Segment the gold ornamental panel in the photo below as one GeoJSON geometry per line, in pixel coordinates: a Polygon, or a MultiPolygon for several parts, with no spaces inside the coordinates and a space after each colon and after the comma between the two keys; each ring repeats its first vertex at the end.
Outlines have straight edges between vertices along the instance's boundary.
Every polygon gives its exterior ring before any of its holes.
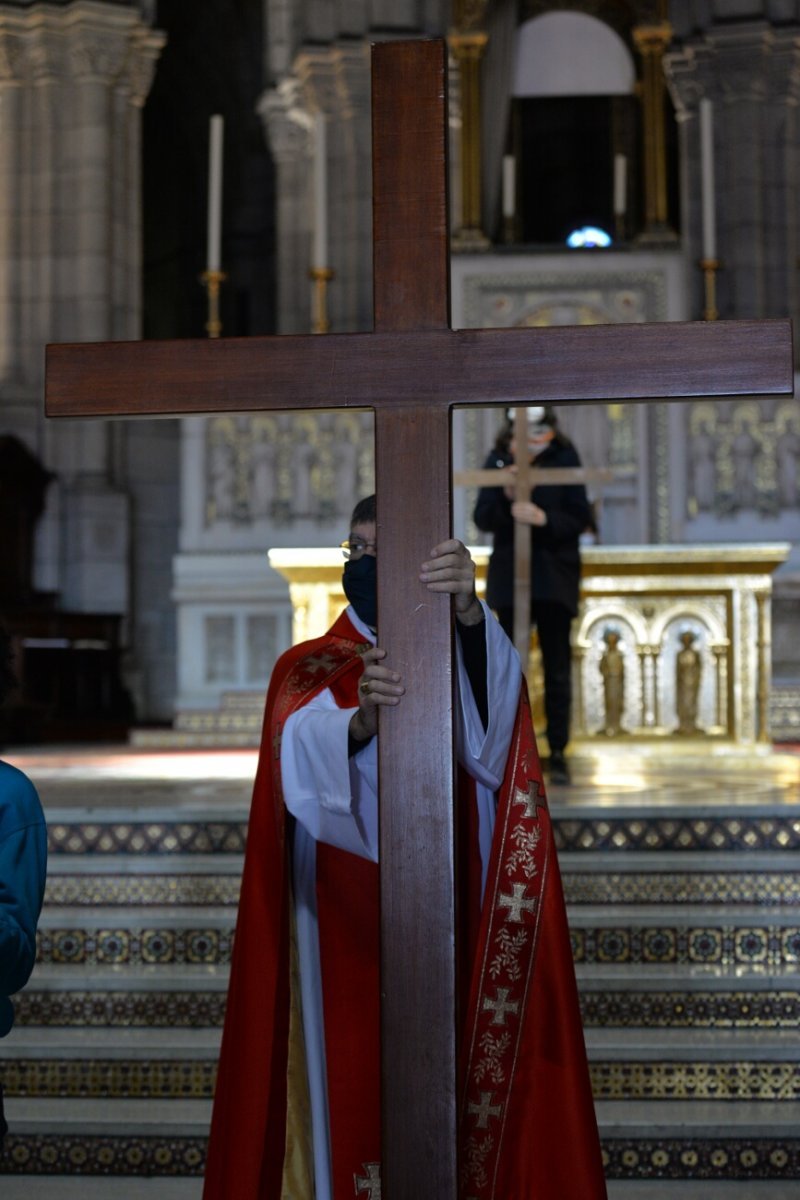
{"type": "MultiPolygon", "coordinates": [[[[773,571],[789,556],[788,543],[763,545],[586,547],[582,553],[581,607],[573,626],[573,685],[572,743],[575,748],[614,744],[679,753],[717,746],[722,750],[770,745],[768,702],[771,680],[771,596],[773,571]]],[[[288,581],[293,609],[293,642],[318,636],[330,626],[346,603],[341,587],[343,560],[338,548],[270,550],[269,563],[288,581]]],[[[535,717],[540,707],[541,680],[535,651],[528,666],[535,717]]],[[[488,548],[471,548],[477,567],[479,596],[484,594],[488,548]]]]}
{"type": "Polygon", "coordinates": [[[573,628],[573,742],[652,745],[678,753],[704,745],[769,745],[768,703],[771,679],[770,601],[773,571],[788,557],[789,545],[781,545],[590,547],[583,552],[581,610],[573,628]]]}

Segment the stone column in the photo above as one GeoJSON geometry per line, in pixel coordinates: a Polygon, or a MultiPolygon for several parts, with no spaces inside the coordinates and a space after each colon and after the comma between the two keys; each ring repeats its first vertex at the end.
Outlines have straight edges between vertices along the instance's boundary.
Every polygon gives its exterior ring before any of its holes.
{"type": "MultiPolygon", "coordinates": [[[[774,29],[765,22],[750,22],[710,29],[704,36],[687,42],[681,50],[668,55],[665,65],[682,128],[685,165],[684,192],[684,233],[692,262],[701,258],[701,203],[698,110],[701,97],[708,97],[715,103],[716,201],[719,260],[718,295],[720,316],[741,318],[797,314],[798,177],[797,108],[800,91],[800,25],[774,29]]],[[[694,291],[694,314],[701,313],[701,281],[698,274],[694,291]]]]}
{"type": "Polygon", "coordinates": [[[764,209],[766,242],[764,272],[765,291],[763,317],[782,317],[790,312],[795,318],[795,337],[800,336],[796,326],[798,310],[798,186],[798,104],[800,100],[800,26],[771,30],[769,60],[766,66],[765,133],[763,148],[765,179],[764,209]]]}
{"type": "Polygon", "coordinates": [[[312,149],[312,113],[307,109],[299,82],[294,76],[288,76],[263,96],[259,104],[259,113],[265,125],[266,136],[275,162],[276,228],[277,262],[276,266],[278,334],[309,333],[311,312],[308,270],[310,264],[311,210],[309,191],[312,149]]]}
{"type": "Polygon", "coordinates": [[[128,605],[128,500],[120,485],[109,424],[99,421],[46,425],[42,422],[43,348],[46,341],[127,338],[139,335],[141,250],[138,211],[140,192],[139,114],[164,37],[144,26],[136,12],[115,4],[79,0],[67,6],[37,5],[30,8],[0,9],[0,100],[3,118],[0,243],[9,253],[0,284],[0,389],[16,411],[15,427],[58,475],[42,533],[48,549],[39,584],[59,590],[64,608],[125,612],[128,605]]]}

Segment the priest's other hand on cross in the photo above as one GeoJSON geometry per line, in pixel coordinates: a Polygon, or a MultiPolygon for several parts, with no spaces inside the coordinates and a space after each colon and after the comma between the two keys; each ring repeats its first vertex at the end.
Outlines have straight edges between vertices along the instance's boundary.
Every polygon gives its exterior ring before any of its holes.
{"type": "MultiPolygon", "coordinates": [[[[475,565],[466,546],[459,539],[450,539],[432,548],[429,559],[421,564],[419,578],[431,593],[453,594],[455,616],[460,623],[467,626],[477,625],[484,620],[484,612],[475,593],[475,565]]],[[[350,723],[350,735],[357,743],[364,743],[378,733],[378,709],[383,706],[397,706],[406,690],[402,676],[385,662],[387,655],[386,649],[376,646],[366,650],[362,658],[363,671],[359,687],[359,706],[350,723]]],[[[347,557],[344,580],[348,597],[353,597],[361,590],[371,594],[368,602],[370,615],[376,604],[377,542],[375,521],[354,521],[348,542],[343,543],[347,557]]]]}

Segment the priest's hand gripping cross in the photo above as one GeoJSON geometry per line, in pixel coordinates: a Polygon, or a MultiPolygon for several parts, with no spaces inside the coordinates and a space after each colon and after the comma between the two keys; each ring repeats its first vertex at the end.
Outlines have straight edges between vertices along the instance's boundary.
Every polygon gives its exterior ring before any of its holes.
{"type": "Polygon", "coordinates": [[[423,1196],[457,1198],[455,971],[453,878],[454,798],[451,615],[448,598],[432,596],[417,581],[418,567],[433,546],[451,535],[450,416],[455,404],[558,403],[792,392],[792,356],[788,321],[453,331],[449,328],[449,247],[446,174],[447,141],[445,55],[442,42],[379,43],[373,54],[374,333],[57,346],[48,348],[47,409],[49,416],[179,415],[307,408],[373,408],[375,415],[380,567],[378,599],[381,641],[406,679],[413,682],[402,705],[380,715],[382,947],[383,1192],[391,1200],[423,1196]]]}

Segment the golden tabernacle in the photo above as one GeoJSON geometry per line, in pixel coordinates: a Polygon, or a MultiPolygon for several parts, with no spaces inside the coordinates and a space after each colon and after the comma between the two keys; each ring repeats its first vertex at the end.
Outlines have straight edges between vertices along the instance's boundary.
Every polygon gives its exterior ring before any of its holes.
{"type": "MultiPolygon", "coordinates": [[[[599,744],[674,751],[770,747],[768,713],[771,676],[771,610],[772,574],[788,557],[788,543],[735,545],[589,547],[584,549],[580,612],[573,625],[573,678],[572,744],[577,749],[599,744]]],[[[326,549],[270,550],[269,563],[289,582],[293,613],[293,642],[324,633],[346,602],[341,587],[341,551],[326,549]]],[[[478,592],[482,594],[489,551],[486,547],[472,547],[478,570],[478,592]]],[[[529,678],[536,680],[535,657],[529,669],[529,678]]]]}

